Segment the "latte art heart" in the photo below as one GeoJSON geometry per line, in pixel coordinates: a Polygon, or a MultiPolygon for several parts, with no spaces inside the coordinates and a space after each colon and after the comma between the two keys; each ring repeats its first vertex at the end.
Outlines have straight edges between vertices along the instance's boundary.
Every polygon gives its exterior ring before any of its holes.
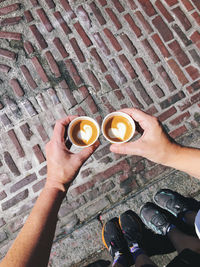
{"type": "Polygon", "coordinates": [[[78,139],[83,140],[87,142],[91,139],[92,135],[92,127],[88,125],[85,124],[83,127],[83,130],[80,130],[77,135],[78,139]]]}
{"type": "Polygon", "coordinates": [[[121,140],[125,140],[124,139],[126,132],[126,125],[123,123],[117,123],[117,128],[111,128],[108,130],[108,134],[110,138],[120,138],[121,140]]]}

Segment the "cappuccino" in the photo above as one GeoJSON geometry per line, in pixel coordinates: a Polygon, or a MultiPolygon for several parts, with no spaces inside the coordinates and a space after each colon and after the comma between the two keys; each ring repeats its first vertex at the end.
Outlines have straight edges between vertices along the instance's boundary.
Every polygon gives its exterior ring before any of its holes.
{"type": "Polygon", "coordinates": [[[70,123],[68,131],[68,135],[71,142],[75,145],[79,147],[86,147],[92,145],[98,139],[99,133],[99,127],[96,121],[89,117],[83,116],[75,119],[70,123]]]}

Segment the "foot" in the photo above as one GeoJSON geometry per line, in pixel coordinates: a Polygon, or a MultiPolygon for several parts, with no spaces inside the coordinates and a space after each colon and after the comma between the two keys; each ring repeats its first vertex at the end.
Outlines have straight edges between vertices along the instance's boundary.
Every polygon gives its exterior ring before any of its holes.
{"type": "Polygon", "coordinates": [[[140,243],[140,242],[142,238],[142,223],[138,217],[132,210],[129,210],[120,215],[119,219],[119,223],[125,238],[127,242],[130,250],[134,243],[140,243]]]}
{"type": "Polygon", "coordinates": [[[127,246],[126,240],[124,238],[123,234],[119,225],[118,220],[117,218],[114,218],[110,220],[103,226],[102,233],[102,239],[105,246],[107,248],[111,255],[115,263],[120,256],[127,254],[128,249],[127,246]]]}
{"type": "Polygon", "coordinates": [[[188,211],[192,210],[192,207],[190,207],[190,203],[188,199],[185,197],[176,192],[169,189],[161,189],[155,194],[154,198],[154,202],[159,206],[164,209],[168,211],[172,214],[177,217],[182,217],[186,211],[188,211]]]}
{"type": "Polygon", "coordinates": [[[170,219],[168,217],[164,212],[159,209],[159,207],[152,203],[148,202],[141,208],[140,213],[140,217],[145,225],[154,232],[161,235],[166,235],[168,229],[171,225],[170,219]]]}

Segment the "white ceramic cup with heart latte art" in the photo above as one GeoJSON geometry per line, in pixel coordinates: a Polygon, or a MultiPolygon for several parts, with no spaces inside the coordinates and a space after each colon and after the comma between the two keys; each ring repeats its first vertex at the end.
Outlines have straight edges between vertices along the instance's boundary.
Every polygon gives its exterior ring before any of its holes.
{"type": "Polygon", "coordinates": [[[100,133],[100,129],[98,123],[92,118],[85,116],[81,116],[74,119],[74,120],[70,122],[68,130],[68,136],[71,143],[77,147],[81,148],[88,147],[95,143],[96,142],[98,138],[100,133]]]}
{"type": "Polygon", "coordinates": [[[133,119],[127,114],[122,112],[112,112],[105,117],[102,124],[102,132],[104,136],[109,142],[114,143],[124,143],[128,141],[133,137],[135,130],[135,123],[133,119]]]}

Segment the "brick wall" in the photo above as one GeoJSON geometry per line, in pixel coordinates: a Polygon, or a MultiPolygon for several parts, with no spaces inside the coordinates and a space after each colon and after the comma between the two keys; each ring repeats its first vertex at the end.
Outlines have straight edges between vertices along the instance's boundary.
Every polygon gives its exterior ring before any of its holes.
{"type": "MultiPolygon", "coordinates": [[[[102,118],[108,113],[123,107],[137,107],[158,117],[173,138],[177,138],[189,133],[199,124],[200,92],[200,54],[200,3],[195,0],[178,0],[150,1],[138,0],[120,1],[116,0],[110,1],[103,0],[91,1],[43,0],[45,1],[30,0],[17,2],[4,0],[0,2],[0,169],[0,207],[1,211],[0,224],[0,236],[1,256],[4,254],[9,243],[15,236],[23,224],[45,182],[46,171],[45,146],[51,136],[56,119],[60,118],[69,114],[88,115],[96,119],[101,123],[102,118]]],[[[59,213],[60,219],[56,235],[58,236],[72,228],[79,222],[85,221],[98,212],[111,206],[120,199],[140,189],[147,183],[170,169],[152,163],[139,157],[123,157],[110,153],[108,143],[100,136],[101,146],[82,169],[59,213]]]]}

